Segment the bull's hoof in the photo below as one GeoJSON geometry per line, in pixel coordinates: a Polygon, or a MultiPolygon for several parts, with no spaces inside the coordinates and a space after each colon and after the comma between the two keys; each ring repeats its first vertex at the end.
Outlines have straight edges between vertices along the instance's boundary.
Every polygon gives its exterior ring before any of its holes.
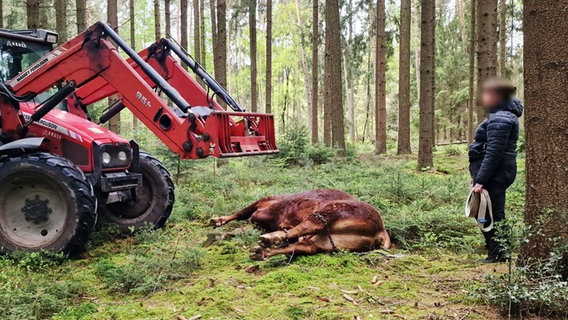
{"type": "Polygon", "coordinates": [[[252,252],[250,256],[251,259],[255,261],[261,261],[266,260],[266,256],[265,254],[268,250],[268,249],[261,247],[255,247],[252,252]]]}
{"type": "Polygon", "coordinates": [[[226,222],[224,218],[222,217],[218,217],[220,218],[214,218],[210,220],[210,226],[214,227],[215,228],[220,227],[226,224],[226,222]]]}
{"type": "Polygon", "coordinates": [[[259,244],[263,247],[267,248],[276,245],[280,244],[286,240],[286,233],[283,231],[277,231],[270,233],[261,235],[259,238],[259,244]]]}

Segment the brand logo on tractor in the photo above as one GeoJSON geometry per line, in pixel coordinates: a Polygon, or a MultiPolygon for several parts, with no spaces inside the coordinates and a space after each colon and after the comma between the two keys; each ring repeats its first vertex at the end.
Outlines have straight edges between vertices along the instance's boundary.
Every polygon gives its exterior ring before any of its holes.
{"type": "Polygon", "coordinates": [[[50,61],[52,60],[63,53],[63,52],[58,49],[53,51],[46,56],[42,58],[36,62],[27,69],[26,70],[21,72],[18,76],[10,81],[10,85],[13,87],[21,82],[50,61]]]}
{"type": "Polygon", "coordinates": [[[27,44],[24,42],[7,41],[6,45],[10,47],[16,47],[27,48],[27,44]]]}
{"type": "Polygon", "coordinates": [[[151,103],[150,102],[147,98],[143,96],[143,94],[139,92],[136,93],[136,98],[142,102],[145,106],[150,107],[151,107],[151,103]]]}

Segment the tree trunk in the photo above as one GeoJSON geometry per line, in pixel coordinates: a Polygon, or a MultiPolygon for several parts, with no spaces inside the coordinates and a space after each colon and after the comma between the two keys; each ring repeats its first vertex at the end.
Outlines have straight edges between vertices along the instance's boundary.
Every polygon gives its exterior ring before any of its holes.
{"type": "MultiPolygon", "coordinates": [[[[529,240],[523,249],[522,254],[523,259],[547,259],[557,244],[558,250],[568,243],[568,186],[566,174],[568,147],[568,90],[568,79],[565,75],[568,71],[568,52],[562,44],[568,43],[568,8],[564,1],[524,0],[524,66],[526,110],[526,203],[525,220],[530,229],[529,240]]],[[[565,259],[562,267],[566,268],[566,251],[564,251],[565,259]]]]}
{"type": "Polygon", "coordinates": [[[386,71],[386,41],[385,22],[386,18],[385,7],[385,0],[377,0],[377,11],[376,30],[377,50],[375,68],[375,109],[376,129],[375,154],[381,154],[385,153],[387,149],[386,144],[386,81],[385,77],[386,71]]]}
{"type": "Polygon", "coordinates": [[[0,1],[0,29],[3,28],[4,28],[4,18],[3,20],[4,14],[4,9],[3,11],[4,7],[3,2],[0,1]]]}
{"type": "MultiPolygon", "coordinates": [[[[478,94],[480,91],[480,87],[486,79],[493,77],[497,75],[497,41],[498,37],[497,26],[497,0],[478,0],[477,13],[477,33],[478,45],[477,50],[478,54],[478,94]]],[[[478,105],[477,112],[478,122],[482,122],[485,117],[485,113],[478,105]]]]}
{"type": "Polygon", "coordinates": [[[205,21],[205,0],[194,0],[196,1],[200,1],[199,10],[200,10],[199,15],[200,19],[199,23],[200,33],[199,31],[200,37],[200,48],[201,52],[200,54],[201,60],[201,64],[205,67],[203,68],[207,69],[207,61],[206,42],[205,21]]]}
{"type": "Polygon", "coordinates": [[[266,15],[267,15],[266,20],[266,68],[265,72],[266,84],[265,112],[269,114],[272,113],[272,22],[273,16],[272,9],[273,5],[272,0],[267,0],[266,15]]]}
{"type": "MultiPolygon", "coordinates": [[[[114,31],[118,33],[118,13],[117,0],[108,0],[107,5],[108,3],[107,12],[107,20],[110,25],[114,30],[114,31]]],[[[109,129],[115,133],[120,134],[121,124],[120,113],[119,113],[113,117],[109,120],[109,129]]],[[[119,98],[117,96],[113,96],[108,99],[109,105],[110,105],[119,98]]]]}
{"type": "Polygon", "coordinates": [[[67,35],[67,0],[55,0],[56,24],[56,30],[59,35],[59,44],[66,42],[68,38],[67,35]]]}
{"type": "Polygon", "coordinates": [[[412,20],[412,32],[415,38],[414,51],[415,74],[416,86],[417,100],[419,100],[420,85],[420,61],[421,53],[420,24],[421,19],[420,16],[420,10],[421,6],[420,4],[420,0],[413,0],[413,12],[414,12],[412,20]]]}
{"type": "Polygon", "coordinates": [[[300,40],[301,58],[301,62],[302,70],[304,74],[304,86],[306,94],[306,103],[308,106],[309,123],[311,124],[311,115],[312,117],[311,108],[312,108],[311,103],[310,72],[307,57],[306,51],[305,47],[306,47],[303,28],[303,25],[301,17],[301,13],[300,0],[296,0],[296,19],[300,40]]]}
{"type": "Polygon", "coordinates": [[[164,13],[165,25],[165,29],[166,37],[171,35],[171,1],[169,0],[164,0],[164,13]]]}
{"type": "Polygon", "coordinates": [[[312,114],[311,121],[312,119],[311,128],[311,137],[312,143],[316,144],[319,140],[318,115],[319,82],[318,84],[319,78],[319,42],[319,0],[313,0],[312,15],[313,16],[312,23],[312,68],[311,72],[312,78],[312,103],[311,101],[312,108],[311,110],[312,114]]]}
{"type": "Polygon", "coordinates": [[[189,41],[188,30],[188,19],[189,11],[188,0],[180,0],[180,45],[181,45],[183,49],[187,50],[189,53],[189,46],[188,39],[189,41]]]}
{"type": "Polygon", "coordinates": [[[331,111],[331,138],[333,147],[339,150],[338,156],[345,156],[344,114],[343,106],[342,87],[341,34],[339,0],[325,0],[325,20],[326,24],[325,41],[325,79],[326,83],[325,100],[325,109],[331,111]]]}
{"type": "Polygon", "coordinates": [[[477,37],[476,26],[477,16],[476,12],[477,4],[477,0],[472,0],[471,5],[471,15],[470,30],[471,34],[469,52],[469,89],[468,112],[468,122],[467,141],[471,143],[474,139],[474,124],[477,120],[474,116],[474,110],[476,106],[476,96],[475,92],[476,84],[476,69],[475,58],[477,37]]]}
{"type": "Polygon", "coordinates": [[[507,55],[506,57],[507,49],[507,0],[499,0],[499,34],[498,32],[499,38],[499,70],[498,74],[502,77],[505,77],[505,75],[507,64],[507,55]]]}
{"type": "Polygon", "coordinates": [[[216,60],[214,68],[215,68],[215,77],[221,86],[226,87],[227,85],[227,31],[226,8],[226,0],[217,0],[216,13],[217,19],[217,23],[215,39],[215,45],[214,51],[216,60]]]}
{"type": "Polygon", "coordinates": [[[351,143],[355,143],[356,138],[355,121],[355,100],[354,102],[355,91],[353,71],[354,58],[353,47],[354,47],[353,40],[353,14],[354,16],[353,0],[348,0],[346,8],[347,19],[346,23],[347,31],[347,35],[345,49],[343,50],[345,58],[344,68],[345,70],[345,96],[347,100],[348,119],[349,135],[351,143]]]}
{"type": "Polygon", "coordinates": [[[194,12],[194,33],[193,37],[194,41],[194,57],[198,62],[202,64],[201,53],[201,27],[201,19],[200,14],[201,10],[200,8],[201,4],[201,0],[193,0],[194,12]]]}
{"type": "Polygon", "coordinates": [[[420,101],[419,105],[420,111],[419,152],[418,159],[418,164],[419,168],[433,167],[433,153],[432,155],[434,129],[433,124],[435,97],[435,39],[436,9],[435,0],[422,0],[421,54],[420,69],[420,101]]]}
{"type": "Polygon", "coordinates": [[[251,112],[257,112],[258,89],[257,78],[257,49],[256,14],[256,0],[249,0],[249,25],[250,47],[250,54],[251,66],[250,70],[251,76],[251,112]]]}
{"type": "Polygon", "coordinates": [[[460,28],[462,41],[464,45],[464,48],[466,48],[468,44],[467,39],[467,30],[465,10],[465,0],[457,0],[456,4],[458,16],[460,23],[460,28]]]}
{"type": "Polygon", "coordinates": [[[54,26],[51,26],[50,22],[51,22],[53,16],[52,9],[54,8],[53,4],[53,0],[40,0],[40,8],[39,6],[40,14],[40,23],[39,27],[43,29],[54,29],[54,26]]]}
{"type": "MultiPolygon", "coordinates": [[[[211,26],[212,34],[211,36],[212,44],[214,51],[217,46],[217,25],[216,4],[216,0],[211,0],[209,1],[210,9],[210,14],[211,26]]],[[[216,66],[215,62],[216,62],[215,52],[213,55],[213,63],[214,67],[216,66]]],[[[203,40],[203,47],[205,42],[203,40]]]]}
{"type": "Polygon", "coordinates": [[[77,33],[81,33],[86,30],[87,26],[87,11],[86,0],[76,0],[76,5],[77,27],[77,33]]]}
{"type": "Polygon", "coordinates": [[[397,154],[411,154],[410,133],[410,57],[411,29],[411,5],[410,0],[401,0],[400,34],[399,74],[399,106],[398,139],[398,143],[397,154]]]}
{"type": "MultiPolygon", "coordinates": [[[[136,21],[135,14],[136,8],[135,4],[135,0],[129,0],[129,16],[130,22],[129,24],[130,28],[129,33],[130,31],[130,45],[135,51],[136,49],[136,30],[135,19],[136,21]]],[[[138,119],[137,117],[133,115],[132,120],[132,126],[135,130],[138,126],[138,119]]]]}
{"type": "Polygon", "coordinates": [[[162,37],[161,24],[160,2],[160,0],[154,0],[154,5],[155,33],[155,40],[157,40],[161,38],[162,37]]]}
{"type": "Polygon", "coordinates": [[[26,0],[27,16],[27,28],[30,29],[35,29],[39,28],[41,24],[40,19],[40,6],[41,0],[26,0]]]}

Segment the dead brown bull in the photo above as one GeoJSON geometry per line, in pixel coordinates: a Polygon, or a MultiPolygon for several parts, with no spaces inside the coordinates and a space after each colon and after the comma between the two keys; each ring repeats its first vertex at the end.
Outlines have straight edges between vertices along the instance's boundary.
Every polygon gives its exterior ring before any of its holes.
{"type": "Polygon", "coordinates": [[[286,194],[267,197],[259,200],[232,215],[216,218],[211,221],[213,226],[219,227],[231,221],[248,219],[257,227],[269,233],[260,236],[260,243],[264,248],[258,248],[251,258],[259,260],[280,254],[308,255],[322,252],[331,252],[337,250],[346,250],[358,252],[363,252],[381,248],[390,248],[391,242],[380,215],[376,209],[369,204],[359,201],[352,196],[342,191],[327,189],[317,189],[294,194],[286,194]],[[281,248],[270,248],[285,241],[291,244],[281,248]]]}

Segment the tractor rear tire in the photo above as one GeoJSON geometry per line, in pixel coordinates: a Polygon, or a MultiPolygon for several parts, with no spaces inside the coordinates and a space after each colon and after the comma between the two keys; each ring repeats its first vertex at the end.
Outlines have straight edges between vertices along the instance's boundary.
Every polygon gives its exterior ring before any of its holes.
{"type": "Polygon", "coordinates": [[[48,153],[35,153],[16,157],[10,157],[0,161],[0,252],[7,253],[15,251],[39,251],[44,250],[71,253],[76,253],[83,250],[89,235],[97,220],[96,205],[96,198],[91,184],[80,169],[67,159],[48,153]]]}
{"type": "Polygon", "coordinates": [[[110,204],[100,204],[101,213],[111,222],[116,224],[123,233],[130,233],[144,227],[160,228],[164,226],[172,211],[175,198],[174,193],[174,185],[168,171],[161,162],[149,154],[141,151],[139,157],[140,171],[142,175],[142,186],[136,189],[136,197],[134,201],[122,202],[110,204]]]}

